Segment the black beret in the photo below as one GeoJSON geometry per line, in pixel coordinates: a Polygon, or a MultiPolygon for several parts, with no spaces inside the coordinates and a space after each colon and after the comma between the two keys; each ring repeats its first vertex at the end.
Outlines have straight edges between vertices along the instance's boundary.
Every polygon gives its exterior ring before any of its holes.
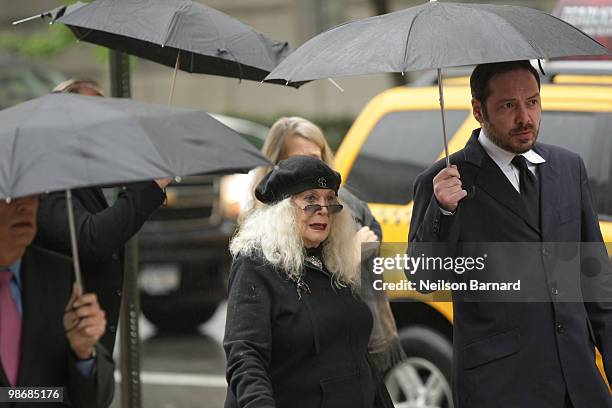
{"type": "Polygon", "coordinates": [[[261,181],[255,189],[255,195],[258,200],[266,204],[273,204],[291,196],[312,189],[328,189],[332,190],[337,194],[341,181],[341,177],[339,173],[333,170],[321,160],[310,156],[294,156],[279,162],[261,181]]]}

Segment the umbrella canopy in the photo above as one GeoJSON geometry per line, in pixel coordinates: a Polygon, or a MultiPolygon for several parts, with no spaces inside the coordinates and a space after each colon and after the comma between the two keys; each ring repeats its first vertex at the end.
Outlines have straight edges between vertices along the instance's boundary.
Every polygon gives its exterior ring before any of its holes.
{"type": "Polygon", "coordinates": [[[51,23],[54,23],[58,19],[62,17],[63,15],[71,13],[87,4],[79,1],[69,5],[65,5],[55,8],[46,16],[51,18],[51,23]]]}
{"type": "Polygon", "coordinates": [[[545,12],[518,6],[446,3],[433,1],[422,5],[387,14],[350,22],[331,29],[313,38],[298,48],[267,77],[266,81],[286,84],[298,87],[311,80],[343,76],[451,67],[484,63],[554,57],[609,54],[609,50],[575,27],[545,12]]]}
{"type": "Polygon", "coordinates": [[[66,24],[80,41],[87,41],[169,66],[193,73],[200,73],[260,81],[290,52],[288,43],[273,40],[238,20],[219,11],[191,0],[97,0],[67,13],[56,21],[66,24]]]}
{"type": "Polygon", "coordinates": [[[50,94],[0,111],[0,199],[11,198],[51,191],[145,180],[164,177],[200,174],[244,172],[256,166],[269,165],[268,161],[238,133],[203,112],[190,109],[174,108],[122,99],[83,96],[75,94],[50,94]]]}

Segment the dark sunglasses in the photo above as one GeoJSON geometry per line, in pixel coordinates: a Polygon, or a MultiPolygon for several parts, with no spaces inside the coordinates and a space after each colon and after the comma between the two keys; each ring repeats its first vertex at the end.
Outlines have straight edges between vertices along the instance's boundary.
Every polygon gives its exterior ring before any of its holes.
{"type": "Polygon", "coordinates": [[[313,215],[324,208],[326,208],[330,215],[331,214],[336,214],[340,212],[343,208],[343,205],[339,204],[326,205],[324,206],[317,204],[312,204],[306,206],[302,208],[305,213],[309,215],[313,215]]]}

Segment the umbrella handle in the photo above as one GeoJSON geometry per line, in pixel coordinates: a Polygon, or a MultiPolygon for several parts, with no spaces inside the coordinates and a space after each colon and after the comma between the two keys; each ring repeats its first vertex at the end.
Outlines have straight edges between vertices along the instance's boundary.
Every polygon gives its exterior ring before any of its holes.
{"type": "Polygon", "coordinates": [[[77,242],[73,207],[72,194],[70,189],[66,189],[66,202],[68,217],[70,236],[72,254],[76,285],[77,285],[77,293],[79,297],[84,291],[81,271],[80,266],[77,242]]]}
{"type": "Polygon", "coordinates": [[[446,167],[448,168],[450,167],[450,163],[448,147],[446,125],[446,120],[445,111],[443,90],[442,75],[442,69],[438,67],[437,71],[438,77],[439,99],[440,106],[441,110],[442,121],[443,133],[443,138],[445,153],[446,167]]]}

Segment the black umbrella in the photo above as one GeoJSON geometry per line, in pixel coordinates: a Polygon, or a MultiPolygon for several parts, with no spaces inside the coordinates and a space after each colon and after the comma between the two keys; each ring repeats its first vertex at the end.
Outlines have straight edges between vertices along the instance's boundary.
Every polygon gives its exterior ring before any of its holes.
{"type": "Polygon", "coordinates": [[[425,69],[438,69],[440,100],[443,118],[444,143],[448,162],[441,69],[448,67],[506,61],[587,55],[604,55],[609,53],[608,49],[575,27],[547,13],[527,7],[478,4],[444,3],[433,0],[426,4],[383,15],[358,20],[338,26],[314,37],[297,49],[266,77],[266,81],[285,84],[297,87],[311,80],[342,76],[392,72],[403,72],[425,69]]]}
{"type": "Polygon", "coordinates": [[[289,43],[273,40],[229,15],[191,0],[98,0],[66,14],[56,21],[67,25],[79,40],[97,44],[192,73],[201,73],[260,81],[290,52],[289,43]]]}
{"type": "MultiPolygon", "coordinates": [[[[91,97],[72,94],[50,94],[0,111],[0,199],[10,199],[44,192],[137,181],[174,176],[244,172],[254,167],[270,164],[262,155],[239,134],[202,111],[178,108],[172,108],[125,99],[91,97]]],[[[77,282],[80,283],[74,226],[70,225],[77,282]]]]}

